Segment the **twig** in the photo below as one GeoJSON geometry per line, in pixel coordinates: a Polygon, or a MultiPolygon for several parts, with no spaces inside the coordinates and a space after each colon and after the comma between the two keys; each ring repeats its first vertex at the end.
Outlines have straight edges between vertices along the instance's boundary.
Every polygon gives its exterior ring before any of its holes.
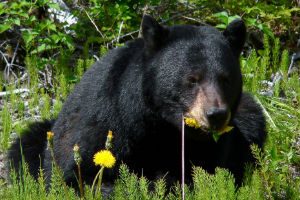
{"type": "Polygon", "coordinates": [[[26,79],[27,75],[27,73],[24,73],[21,78],[20,78],[13,83],[15,84],[20,83],[26,79]]]}
{"type": "Polygon", "coordinates": [[[189,17],[185,16],[180,16],[185,19],[186,19],[197,22],[198,23],[202,25],[209,25],[205,23],[194,18],[189,17]]]}
{"type": "Polygon", "coordinates": [[[0,43],[0,47],[1,47],[8,41],[4,41],[1,45],[0,43]]]}
{"type": "MultiPolygon", "coordinates": [[[[10,72],[11,72],[13,76],[17,79],[18,79],[17,75],[15,74],[11,68],[14,66],[15,66],[19,67],[20,66],[13,63],[15,59],[17,52],[19,44],[19,40],[18,42],[15,49],[11,62],[9,63],[6,57],[5,58],[5,54],[0,50],[0,52],[6,63],[5,70],[4,68],[4,73],[7,78],[9,78],[10,72]]],[[[0,44],[3,45],[3,44],[4,43],[0,44]]]]}
{"type": "Polygon", "coordinates": [[[4,54],[0,49],[0,52],[2,56],[3,57],[5,62],[6,62],[6,65],[9,65],[9,63],[4,54]]]}
{"type": "Polygon", "coordinates": [[[13,63],[16,56],[17,51],[19,44],[19,40],[18,42],[15,49],[12,59],[10,65],[11,63],[11,67],[13,63]]]}
{"type": "MultiPolygon", "coordinates": [[[[139,31],[140,30],[136,30],[131,32],[130,32],[123,35],[119,37],[119,40],[124,38],[128,36],[132,36],[132,40],[133,39],[135,38],[131,35],[138,33],[139,31]]],[[[108,44],[108,46],[111,45],[116,41],[117,41],[117,38],[115,38],[106,44],[108,44]]]]}
{"type": "Polygon", "coordinates": [[[101,36],[103,39],[104,37],[104,36],[97,26],[94,21],[90,16],[87,11],[83,8],[84,11],[92,23],[95,27],[97,31],[101,36]]]}
{"type": "Polygon", "coordinates": [[[119,40],[121,32],[123,25],[123,21],[122,21],[120,26],[117,39],[117,43],[119,43],[119,40]]]}

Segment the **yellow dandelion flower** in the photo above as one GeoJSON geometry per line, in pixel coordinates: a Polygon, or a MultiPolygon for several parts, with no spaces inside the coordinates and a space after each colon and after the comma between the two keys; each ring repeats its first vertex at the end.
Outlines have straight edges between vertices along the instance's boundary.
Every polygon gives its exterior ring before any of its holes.
{"type": "Polygon", "coordinates": [[[107,168],[112,168],[115,164],[116,160],[112,153],[110,152],[112,151],[106,150],[102,150],[98,152],[94,155],[93,160],[95,164],[95,165],[99,165],[107,168]]]}
{"type": "Polygon", "coordinates": [[[47,139],[48,141],[53,139],[54,133],[52,131],[48,131],[47,134],[47,139]]]}
{"type": "Polygon", "coordinates": [[[196,128],[197,129],[201,127],[200,125],[196,120],[196,119],[188,117],[185,117],[184,120],[186,125],[190,127],[196,128]]]}

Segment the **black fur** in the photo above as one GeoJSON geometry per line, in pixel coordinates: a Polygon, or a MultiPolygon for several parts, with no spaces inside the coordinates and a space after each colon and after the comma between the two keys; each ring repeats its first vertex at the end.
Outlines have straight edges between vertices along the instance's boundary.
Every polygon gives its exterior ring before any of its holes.
{"type": "MultiPolygon", "coordinates": [[[[232,131],[223,135],[217,143],[213,140],[211,135],[200,130],[186,127],[186,176],[190,178],[192,165],[201,166],[209,172],[214,172],[215,167],[219,166],[230,169],[240,184],[244,171],[244,165],[248,162],[255,162],[250,150],[250,145],[254,143],[262,147],[265,140],[265,120],[260,108],[250,95],[242,94],[242,79],[239,62],[239,56],[245,40],[246,29],[244,23],[240,20],[232,22],[223,33],[212,27],[200,27],[184,25],[168,27],[161,26],[151,17],[145,16],[142,26],[144,39],[140,38],[128,43],[124,47],[112,50],[85,73],[81,81],[67,99],[57,119],[51,129],[54,133],[54,153],[56,161],[64,173],[64,177],[68,184],[77,184],[75,176],[76,172],[76,166],[73,157],[73,146],[78,143],[83,160],[81,169],[85,182],[90,183],[98,169],[92,162],[93,154],[104,147],[108,130],[112,130],[114,134],[113,146],[112,150],[119,164],[124,161],[134,172],[141,173],[151,179],[164,174],[168,172],[169,176],[178,180],[180,173],[180,150],[181,116],[187,113],[193,106],[199,100],[199,107],[205,109],[217,106],[224,108],[232,115],[228,124],[235,127],[232,131]]],[[[45,133],[52,123],[46,122],[39,131],[32,130],[21,138],[25,160],[29,162],[31,173],[36,176],[39,162],[39,155],[48,181],[51,173],[51,156],[45,149],[45,133]],[[37,141],[31,139],[37,137],[37,141]],[[36,143],[38,147],[32,147],[36,143]]],[[[10,157],[17,168],[20,158],[20,154],[18,150],[20,144],[18,140],[11,148],[10,157]]],[[[105,180],[109,181],[115,178],[117,168],[105,171],[105,180]]]]}
{"type": "Polygon", "coordinates": [[[29,165],[29,171],[36,179],[38,176],[38,171],[40,167],[43,167],[44,155],[47,143],[46,138],[47,140],[47,131],[51,130],[51,128],[55,121],[51,121],[46,120],[46,121],[29,124],[28,128],[23,132],[22,137],[17,139],[12,145],[8,153],[9,161],[9,165],[15,169],[18,174],[22,170],[21,168],[22,154],[25,160],[29,165]]]}

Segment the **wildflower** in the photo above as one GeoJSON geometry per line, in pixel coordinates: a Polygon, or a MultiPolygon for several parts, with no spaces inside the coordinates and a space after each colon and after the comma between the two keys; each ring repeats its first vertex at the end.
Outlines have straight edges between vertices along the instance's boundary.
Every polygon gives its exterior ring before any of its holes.
{"type": "Polygon", "coordinates": [[[105,145],[105,148],[108,150],[112,148],[112,144],[113,134],[111,130],[109,130],[108,133],[105,145]]]}
{"type": "Polygon", "coordinates": [[[52,149],[53,147],[53,141],[54,133],[50,131],[48,131],[47,134],[47,149],[52,149]]]}
{"type": "Polygon", "coordinates": [[[102,150],[98,152],[94,155],[94,157],[93,162],[94,160],[95,165],[99,165],[103,167],[110,168],[112,168],[114,165],[116,161],[116,160],[112,153],[110,152],[112,151],[106,150],[102,150]]]}
{"type": "Polygon", "coordinates": [[[52,131],[48,131],[47,134],[47,139],[48,141],[53,140],[54,133],[52,131]]]}
{"type": "Polygon", "coordinates": [[[110,130],[109,130],[107,138],[109,138],[111,140],[113,137],[112,131],[110,130]]]}
{"type": "Polygon", "coordinates": [[[80,164],[82,160],[79,150],[80,149],[78,145],[79,144],[75,144],[73,148],[74,154],[74,159],[77,165],[81,165],[80,164]]]}
{"type": "Polygon", "coordinates": [[[95,165],[100,165],[101,167],[94,179],[92,186],[92,190],[93,192],[97,181],[97,185],[94,196],[95,195],[96,197],[98,193],[101,195],[101,189],[103,173],[105,168],[111,168],[115,165],[116,159],[113,155],[113,154],[108,150],[112,148],[112,144],[113,134],[111,130],[109,130],[108,133],[106,140],[105,146],[105,150],[102,150],[96,153],[93,158],[95,165]]]}
{"type": "Polygon", "coordinates": [[[193,128],[197,129],[201,127],[200,124],[195,120],[197,119],[186,117],[184,117],[185,124],[189,126],[189,127],[193,127],[193,128]]]}
{"type": "Polygon", "coordinates": [[[81,173],[81,169],[80,165],[82,161],[82,159],[79,151],[80,149],[78,144],[75,144],[73,148],[74,154],[74,160],[77,166],[79,179],[79,183],[80,195],[82,199],[84,195],[83,185],[81,173]]]}

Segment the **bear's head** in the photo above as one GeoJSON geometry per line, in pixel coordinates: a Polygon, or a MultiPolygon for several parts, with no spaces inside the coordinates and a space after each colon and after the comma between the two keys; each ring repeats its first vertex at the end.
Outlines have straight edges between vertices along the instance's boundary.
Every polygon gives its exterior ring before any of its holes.
{"type": "Polygon", "coordinates": [[[246,37],[246,28],[242,20],[236,20],[230,23],[222,33],[215,28],[208,26],[179,25],[170,27],[160,26],[151,16],[144,16],[142,24],[143,40],[144,40],[145,70],[143,82],[144,86],[144,97],[147,104],[153,111],[169,122],[180,127],[182,116],[194,118],[202,128],[204,130],[221,130],[230,123],[239,102],[242,90],[242,80],[239,59],[246,37]]]}

